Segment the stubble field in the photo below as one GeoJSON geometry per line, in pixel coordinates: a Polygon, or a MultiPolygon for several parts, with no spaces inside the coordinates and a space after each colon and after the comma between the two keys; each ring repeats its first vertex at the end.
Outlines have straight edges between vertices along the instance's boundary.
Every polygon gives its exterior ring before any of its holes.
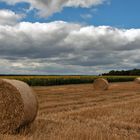
{"type": "Polygon", "coordinates": [[[94,91],[92,84],[67,85],[63,86],[39,87],[33,87],[37,95],[38,100],[39,104],[39,111],[37,117],[35,121],[32,125],[25,128],[21,129],[19,133],[11,135],[0,135],[0,140],[50,140],[140,140],[140,85],[133,82],[127,82],[123,83],[116,83],[110,84],[109,90],[105,91],[94,91]]]}

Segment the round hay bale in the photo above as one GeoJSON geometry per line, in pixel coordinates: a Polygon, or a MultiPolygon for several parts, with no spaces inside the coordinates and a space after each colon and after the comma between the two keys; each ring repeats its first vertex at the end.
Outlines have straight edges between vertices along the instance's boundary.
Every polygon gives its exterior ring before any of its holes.
{"type": "Polygon", "coordinates": [[[109,84],[108,81],[102,78],[99,78],[95,80],[94,81],[93,85],[95,90],[107,90],[109,88],[109,84]]]}
{"type": "Polygon", "coordinates": [[[35,118],[37,114],[38,106],[37,100],[33,91],[27,84],[21,81],[16,80],[0,79],[0,133],[11,133],[15,132],[15,130],[24,125],[31,123],[35,118]]]}
{"type": "Polygon", "coordinates": [[[137,77],[134,81],[139,84],[140,84],[140,76],[138,79],[137,77]]]}

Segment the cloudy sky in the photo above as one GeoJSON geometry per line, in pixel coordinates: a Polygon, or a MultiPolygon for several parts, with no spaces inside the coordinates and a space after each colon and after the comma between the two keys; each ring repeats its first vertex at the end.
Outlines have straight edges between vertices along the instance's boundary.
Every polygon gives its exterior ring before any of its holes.
{"type": "Polygon", "coordinates": [[[139,4],[140,6],[140,0],[0,0],[0,74],[87,74],[98,74],[109,71],[113,69],[118,70],[127,69],[140,68],[140,19],[139,15],[140,11],[139,4]]]}

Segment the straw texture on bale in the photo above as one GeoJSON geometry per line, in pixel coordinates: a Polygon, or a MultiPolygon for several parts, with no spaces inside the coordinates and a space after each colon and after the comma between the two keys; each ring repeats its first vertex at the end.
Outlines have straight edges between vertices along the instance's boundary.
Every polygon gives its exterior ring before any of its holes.
{"type": "Polygon", "coordinates": [[[139,84],[140,84],[140,76],[138,79],[137,77],[134,81],[139,84]]]}
{"type": "Polygon", "coordinates": [[[109,88],[109,84],[108,81],[102,78],[99,78],[95,80],[94,81],[93,85],[95,90],[107,90],[109,88]]]}
{"type": "Polygon", "coordinates": [[[38,106],[36,98],[34,93],[32,89],[25,83],[17,80],[1,79],[0,80],[0,133],[13,133],[17,129],[23,125],[25,125],[31,123],[35,118],[37,114],[38,106]]]}

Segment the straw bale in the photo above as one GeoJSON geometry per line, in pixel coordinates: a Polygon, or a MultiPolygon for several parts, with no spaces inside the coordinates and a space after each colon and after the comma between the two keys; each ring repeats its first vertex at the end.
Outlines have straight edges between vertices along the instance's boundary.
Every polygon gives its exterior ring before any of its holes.
{"type": "Polygon", "coordinates": [[[137,77],[134,81],[139,84],[140,84],[140,76],[138,79],[137,77]]]}
{"type": "Polygon", "coordinates": [[[0,133],[11,133],[13,132],[20,127],[27,124],[31,123],[35,118],[37,114],[38,106],[36,97],[32,89],[25,83],[17,80],[1,79],[0,80],[0,133]]]}
{"type": "Polygon", "coordinates": [[[109,88],[109,84],[107,80],[102,78],[99,78],[95,80],[94,81],[93,85],[95,90],[107,90],[109,88]]]}

